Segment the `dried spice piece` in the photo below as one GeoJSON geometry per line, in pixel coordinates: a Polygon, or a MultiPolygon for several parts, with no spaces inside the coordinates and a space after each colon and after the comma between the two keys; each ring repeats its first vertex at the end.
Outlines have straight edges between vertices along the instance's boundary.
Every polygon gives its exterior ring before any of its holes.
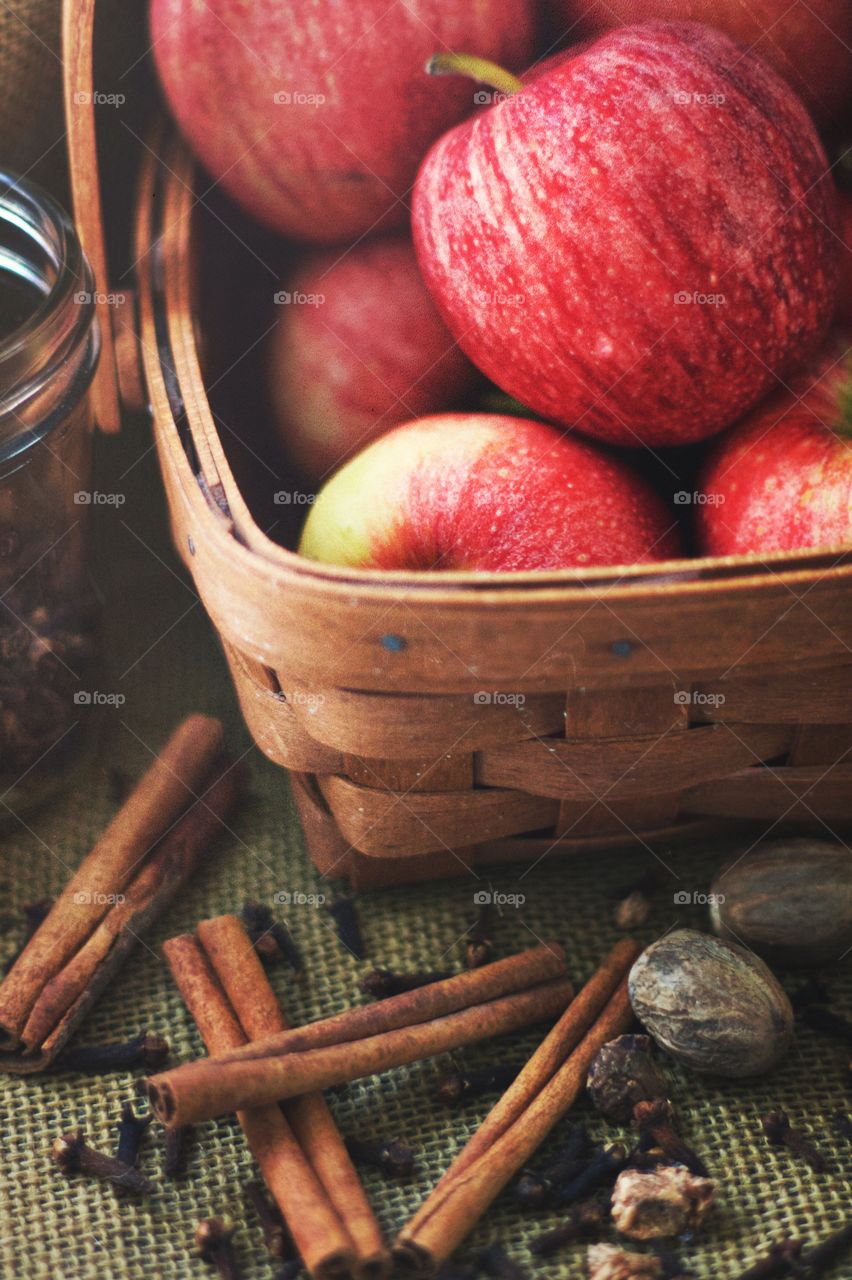
{"type": "Polygon", "coordinates": [[[444,980],[450,976],[448,971],[397,973],[387,969],[375,969],[366,974],[359,984],[362,992],[376,999],[383,999],[399,995],[412,990],[444,980]]]}
{"type": "Polygon", "coordinates": [[[166,1132],[165,1145],[164,1172],[169,1179],[178,1179],[184,1175],[187,1166],[192,1137],[194,1133],[194,1126],[183,1126],[166,1132]]]}
{"type": "Polygon", "coordinates": [[[513,1082],[521,1069],[521,1063],[498,1064],[492,1067],[468,1070],[454,1068],[446,1072],[436,1081],[432,1095],[447,1106],[460,1106],[472,1099],[491,1092],[501,1092],[513,1082]]]}
{"type": "Polygon", "coordinates": [[[771,1069],[787,1054],[793,1036],[793,1012],[787,995],[763,961],[744,948],[688,928],[669,933],[645,950],[631,971],[629,987],[633,1011],[659,1045],[677,1059],[698,1070],[731,1078],[755,1076],[771,1069]]]}
{"type": "Polygon", "coordinates": [[[78,1129],[55,1139],[51,1149],[51,1157],[65,1175],[78,1173],[111,1183],[127,1193],[144,1195],[151,1194],[155,1188],[138,1170],[118,1159],[93,1149],[86,1144],[82,1130],[78,1129]]]}
{"type": "Polygon", "coordinates": [[[617,1246],[606,1244],[595,1244],[588,1247],[586,1258],[589,1280],[658,1280],[662,1276],[663,1268],[660,1259],[652,1254],[642,1254],[624,1251],[617,1246]]]}
{"type": "Polygon", "coordinates": [[[170,1043],[157,1033],[143,1032],[132,1040],[125,1042],[75,1047],[68,1049],[54,1063],[58,1069],[86,1074],[97,1074],[115,1071],[129,1071],[138,1068],[148,1071],[156,1071],[164,1066],[170,1054],[170,1043]]]}
{"type": "Polygon", "coordinates": [[[476,968],[489,962],[493,953],[493,938],[497,917],[497,913],[493,904],[489,902],[481,906],[475,922],[467,934],[465,944],[465,962],[468,969],[476,968]]]}
{"type": "Polygon", "coordinates": [[[634,1120],[644,1140],[659,1148],[668,1159],[676,1163],[682,1164],[694,1174],[700,1177],[708,1177],[708,1171],[703,1161],[681,1138],[675,1127],[675,1108],[666,1098],[637,1103],[634,1109],[634,1120]]]}
{"type": "Polygon", "coordinates": [[[126,1100],[122,1105],[116,1156],[118,1160],[132,1167],[136,1166],[140,1150],[142,1139],[153,1118],[150,1113],[140,1116],[136,1115],[132,1102],[126,1100]]]}
{"type": "Polygon", "coordinates": [[[376,1141],[361,1140],[355,1137],[350,1137],[345,1140],[350,1155],[355,1162],[368,1165],[377,1168],[387,1175],[396,1178],[407,1178],[413,1173],[416,1159],[413,1150],[396,1140],[376,1141]]]}
{"type": "Polygon", "coordinates": [[[652,902],[641,890],[635,889],[617,904],[613,914],[614,921],[617,927],[625,931],[632,931],[640,928],[647,922],[652,910],[652,902]]]}
{"type": "Polygon", "coordinates": [[[632,1117],[635,1104],[640,1101],[667,1097],[668,1089],[666,1078],[654,1059],[651,1039],[644,1035],[625,1035],[603,1046],[593,1061],[587,1078],[586,1087],[592,1103],[603,1116],[616,1123],[628,1123],[632,1117]]]}
{"type": "Polygon", "coordinates": [[[768,842],[748,852],[718,874],[710,889],[711,919],[715,931],[728,940],[737,941],[764,957],[770,963],[787,967],[829,964],[838,960],[852,946],[852,856],[843,845],[799,836],[768,842]]]}
{"type": "Polygon", "coordinates": [[[774,1146],[785,1146],[805,1160],[808,1165],[816,1172],[824,1172],[827,1167],[825,1158],[805,1134],[791,1126],[788,1115],[782,1109],[768,1113],[762,1119],[762,1127],[767,1138],[774,1146]]]}
{"type": "Polygon", "coordinates": [[[231,1224],[215,1218],[209,1218],[198,1223],[195,1233],[195,1242],[198,1255],[208,1266],[215,1269],[222,1280],[241,1280],[241,1273],[237,1265],[232,1244],[235,1227],[231,1224]]]}
{"type": "Polygon", "coordinates": [[[560,1226],[533,1239],[530,1245],[530,1250],[535,1256],[546,1257],[557,1251],[565,1245],[598,1233],[604,1224],[606,1215],[602,1206],[593,1200],[587,1200],[575,1205],[566,1219],[560,1226]]]}
{"type": "Polygon", "coordinates": [[[348,896],[339,896],[329,905],[327,909],[335,921],[337,936],[344,947],[358,960],[365,959],[366,952],[359,916],[355,899],[348,896]]]}
{"type": "Polygon", "coordinates": [[[592,1158],[586,1165],[573,1179],[554,1189],[551,1195],[552,1204],[563,1207],[582,1199],[601,1187],[610,1185],[626,1165],[628,1157],[627,1148],[621,1143],[616,1143],[604,1148],[598,1148],[592,1158]]]}
{"type": "Polygon", "coordinates": [[[714,1200],[714,1185],[710,1179],[696,1176],[684,1167],[670,1166],[653,1171],[624,1170],[618,1176],[612,1198],[612,1219],[618,1231],[632,1239],[643,1240],[672,1237],[699,1228],[714,1200]]]}
{"type": "Polygon", "coordinates": [[[527,1170],[521,1175],[515,1190],[515,1197],[519,1205],[526,1209],[538,1209],[545,1205],[556,1187],[574,1178],[589,1163],[588,1152],[590,1144],[588,1134],[584,1125],[571,1126],[567,1139],[547,1165],[539,1170],[527,1170]]]}
{"type": "Polygon", "coordinates": [[[263,961],[285,960],[297,974],[301,975],[305,971],[301,954],[286,925],[275,918],[269,908],[259,903],[252,901],[244,904],[241,915],[243,923],[257,953],[263,961]]]}

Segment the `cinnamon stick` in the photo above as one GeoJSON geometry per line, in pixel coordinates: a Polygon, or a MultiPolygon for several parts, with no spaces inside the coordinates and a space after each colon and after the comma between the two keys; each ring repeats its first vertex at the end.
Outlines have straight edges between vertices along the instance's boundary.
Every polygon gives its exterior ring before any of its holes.
{"type": "Polygon", "coordinates": [[[22,1033],[36,1001],[47,982],[66,965],[92,933],[114,903],[114,895],[121,894],[143,861],[204,787],[223,748],[223,730],[220,721],[194,714],[180,725],[71,880],[0,986],[0,1050],[10,1052],[20,1049],[22,1033]]]}
{"type": "MultiPolygon", "coordinates": [[[[37,999],[20,1037],[25,1055],[39,1054],[38,1069],[56,1052],[58,1039],[68,1039],[68,1018],[76,1003],[99,981],[102,987],[115,970],[114,951],[120,941],[122,959],[192,876],[212,842],[221,833],[222,823],[237,797],[243,776],[240,771],[228,765],[202,798],[181,817],[126,888],[120,898],[69,962],[49,980],[37,999]]],[[[0,1067],[13,1065],[0,1059],[0,1067]]]]}
{"type": "Polygon", "coordinates": [[[455,975],[371,1004],[354,1007],[332,1016],[269,1036],[262,1037],[239,1049],[217,1056],[217,1064],[249,1060],[352,1042],[443,1016],[515,992],[524,990],[566,974],[564,947],[555,942],[545,942],[539,946],[507,957],[476,970],[455,975]]]}
{"type": "MultiPolygon", "coordinates": [[[[361,1276],[381,1277],[388,1273],[390,1260],[380,1228],[332,1114],[322,1094],[315,1092],[304,1094],[285,1105],[283,1110],[291,1129],[322,1185],[331,1204],[352,1240],[361,1276]]],[[[248,1039],[289,1029],[253,944],[241,922],[233,915],[199,923],[197,929],[198,937],[248,1039]]]]}
{"type": "Polygon", "coordinates": [[[257,1106],[316,1090],[322,1090],[528,1026],[561,1013],[574,994],[567,979],[558,979],[438,1018],[384,1032],[359,1041],[339,1043],[282,1055],[225,1061],[221,1058],[199,1061],[153,1076],[147,1082],[147,1094],[153,1110],[168,1129],[229,1113],[246,1106],[257,1106]]]}
{"type": "MultiPolygon", "coordinates": [[[[399,1236],[394,1247],[394,1258],[401,1269],[429,1273],[450,1257],[514,1175],[521,1169],[560,1118],[566,1113],[582,1091],[591,1062],[601,1045],[627,1031],[633,1020],[625,975],[604,1007],[575,1048],[523,1110],[484,1151],[467,1161],[461,1160],[451,1168],[399,1236]]],[[[531,1071],[530,1082],[535,1080],[537,1071],[531,1071]]]]}
{"type": "MultiPolygon", "coordinates": [[[[294,1243],[311,1275],[327,1280],[345,1275],[355,1262],[352,1241],[327,1196],[281,1109],[273,1105],[239,1112],[237,1117],[266,1183],[290,1229],[294,1243]]],[[[193,935],[182,935],[165,942],[163,950],[172,975],[210,1053],[216,1053],[245,1043],[245,1034],[199,942],[193,935]]]]}

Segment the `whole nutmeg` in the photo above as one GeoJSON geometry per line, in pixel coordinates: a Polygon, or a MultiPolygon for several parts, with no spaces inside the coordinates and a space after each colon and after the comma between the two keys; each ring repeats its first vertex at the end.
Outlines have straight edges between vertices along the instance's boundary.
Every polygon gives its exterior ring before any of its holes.
{"type": "Polygon", "coordinates": [[[703,1072],[734,1078],[761,1074],[772,1068],[787,1053],[793,1034],[793,1012],[788,997],[765,963],[742,947],[688,928],[671,932],[646,949],[633,966],[629,978],[629,995],[635,1014],[657,1043],[675,1058],[703,1072]]]}
{"type": "Polygon", "coordinates": [[[811,966],[838,961],[852,945],[852,854],[841,845],[802,837],[770,842],[754,849],[721,871],[714,880],[710,897],[712,927],[720,937],[739,940],[770,961],[783,966],[811,966]]]}
{"type": "Polygon", "coordinates": [[[653,1057],[652,1042],[648,1036],[626,1034],[604,1044],[593,1059],[587,1076],[586,1087],[591,1100],[598,1111],[607,1118],[617,1123],[628,1123],[632,1117],[635,1104],[641,1101],[665,1097],[668,1092],[667,1081],[653,1057]]]}

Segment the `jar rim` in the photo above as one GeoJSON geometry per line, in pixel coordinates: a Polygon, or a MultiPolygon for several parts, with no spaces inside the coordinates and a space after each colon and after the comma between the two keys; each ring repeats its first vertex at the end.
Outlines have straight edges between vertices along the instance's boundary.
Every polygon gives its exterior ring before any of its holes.
{"type": "Polygon", "coordinates": [[[37,185],[0,167],[0,242],[6,227],[47,264],[32,268],[32,279],[41,294],[32,311],[0,341],[0,422],[32,394],[43,391],[91,333],[93,338],[88,356],[89,374],[93,373],[99,346],[95,323],[95,303],[91,270],[69,215],[54,198],[37,185]]]}

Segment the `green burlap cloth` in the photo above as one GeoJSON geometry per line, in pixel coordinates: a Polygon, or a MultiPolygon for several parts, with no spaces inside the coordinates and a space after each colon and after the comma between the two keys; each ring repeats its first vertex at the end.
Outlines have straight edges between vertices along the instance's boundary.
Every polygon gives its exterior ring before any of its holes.
{"type": "MultiPolygon", "coordinates": [[[[99,688],[124,695],[125,705],[108,711],[96,756],[52,804],[9,825],[0,849],[0,906],[8,929],[0,938],[0,959],[12,951],[18,937],[6,916],[25,903],[58,891],[115,809],[104,773],[105,764],[139,773],[180,717],[195,708],[224,717],[234,749],[246,752],[251,771],[250,797],[209,864],[139,950],[78,1035],[78,1042],[128,1038],[146,1027],[168,1036],[175,1061],[198,1054],[202,1047],[159,953],[160,941],[209,915],[237,910],[249,896],[272,905],[276,891],[327,893],[306,857],[284,776],[254,750],[243,727],[217,641],[194,592],[170,550],[159,481],[146,427],[128,427],[121,440],[99,442],[97,487],[127,495],[123,507],[96,509],[94,577],[105,598],[108,663],[99,688]]],[[[241,1132],[233,1120],[201,1125],[187,1176],[177,1184],[162,1177],[163,1134],[151,1127],[140,1165],[156,1182],[156,1194],[140,1203],[121,1199],[108,1187],[57,1173],[47,1154],[53,1137],[79,1123],[96,1146],[113,1149],[120,1104],[133,1093],[129,1074],[89,1078],[56,1072],[37,1079],[0,1078],[0,1268],[8,1277],[180,1277],[207,1274],[193,1252],[194,1225],[202,1216],[225,1214],[237,1221],[236,1247],[247,1277],[272,1277],[256,1223],[244,1214],[241,1190],[254,1172],[241,1132]]],[[[705,1279],[733,1277],[774,1241],[788,1234],[813,1242],[844,1222],[850,1209],[851,1144],[833,1135],[830,1116],[852,1106],[844,1079],[848,1050],[803,1029],[785,1066],[757,1083],[709,1083],[672,1068],[672,1091],[687,1139],[704,1154],[718,1185],[718,1204],[698,1240],[678,1246],[691,1274],[705,1279]],[[830,1172],[815,1174],[786,1150],[769,1149],[760,1131],[760,1115],[777,1106],[817,1139],[830,1161],[830,1172]]],[[[339,944],[326,910],[312,905],[282,911],[310,966],[305,980],[295,982],[284,966],[270,971],[291,1020],[315,1018],[359,1001],[358,976],[374,964],[405,967],[460,966],[463,936],[475,913],[474,892],[489,883],[486,877],[362,895],[360,912],[370,958],[359,964],[339,944]]],[[[488,1107],[488,1100],[453,1113],[432,1102],[429,1085],[444,1061],[417,1065],[345,1087],[329,1098],[344,1131],[362,1136],[397,1136],[417,1150],[417,1174],[405,1185],[365,1172],[366,1186],[389,1236],[407,1219],[488,1107]]],[[[498,936],[500,954],[553,935],[565,940],[574,979],[581,983],[616,937],[608,893],[646,865],[648,855],[639,852],[605,858],[544,861],[528,875],[503,869],[494,878],[493,889],[525,895],[522,907],[505,909],[498,936]]],[[[545,1264],[533,1263],[526,1244],[557,1220],[554,1214],[521,1215],[507,1193],[470,1240],[468,1253],[497,1237],[530,1273],[544,1277],[583,1275],[583,1247],[574,1245],[545,1264]]],[[[673,853],[671,877],[643,934],[648,940],[677,923],[702,925],[703,909],[675,905],[675,892],[705,891],[725,849],[673,853]]],[[[536,1033],[506,1039],[464,1055],[467,1064],[522,1057],[536,1044],[536,1033]]],[[[852,981],[847,967],[830,975],[839,1007],[852,1010],[852,981]]],[[[582,1104],[576,1109],[598,1137],[618,1138],[582,1104]]],[[[831,1275],[852,1277],[852,1259],[836,1266],[831,1275]]]]}

